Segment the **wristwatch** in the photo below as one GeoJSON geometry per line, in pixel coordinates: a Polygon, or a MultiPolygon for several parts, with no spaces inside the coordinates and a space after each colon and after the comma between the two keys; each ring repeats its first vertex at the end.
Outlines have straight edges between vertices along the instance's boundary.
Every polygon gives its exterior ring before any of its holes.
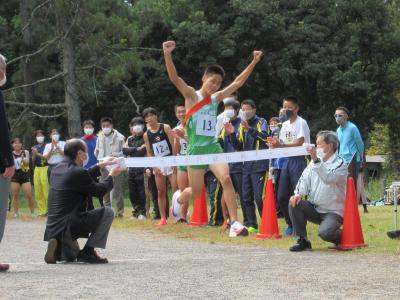
{"type": "Polygon", "coordinates": [[[316,160],[313,160],[314,164],[316,164],[320,162],[321,161],[318,157],[316,160]]]}

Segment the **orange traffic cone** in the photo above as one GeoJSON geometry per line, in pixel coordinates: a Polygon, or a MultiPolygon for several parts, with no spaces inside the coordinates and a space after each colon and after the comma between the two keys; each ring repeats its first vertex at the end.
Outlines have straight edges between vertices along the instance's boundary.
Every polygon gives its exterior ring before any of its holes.
{"type": "Polygon", "coordinates": [[[192,217],[189,223],[190,226],[203,226],[208,224],[208,215],[207,211],[206,194],[206,190],[204,185],[203,184],[202,191],[200,197],[194,200],[194,205],[192,217]]]}
{"type": "Polygon", "coordinates": [[[363,247],[368,246],[364,241],[361,225],[359,213],[358,209],[358,205],[354,181],[352,177],[348,177],[347,182],[346,198],[345,202],[344,215],[343,228],[341,242],[337,248],[342,250],[363,247]]]}
{"type": "Polygon", "coordinates": [[[268,179],[263,207],[262,215],[261,224],[259,232],[256,237],[256,239],[281,239],[282,235],[279,232],[277,215],[276,210],[274,190],[272,179],[268,179]]]}

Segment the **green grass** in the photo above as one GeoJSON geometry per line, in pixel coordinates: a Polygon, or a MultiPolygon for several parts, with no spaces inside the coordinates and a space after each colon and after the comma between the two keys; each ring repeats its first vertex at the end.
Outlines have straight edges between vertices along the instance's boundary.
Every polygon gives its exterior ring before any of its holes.
{"type": "MultiPolygon", "coordinates": [[[[256,240],[254,234],[244,238],[229,238],[227,232],[222,232],[219,227],[192,227],[182,224],[175,224],[171,218],[168,225],[161,228],[154,226],[155,221],[149,219],[144,221],[134,220],[129,220],[130,216],[131,206],[129,200],[125,198],[125,217],[122,219],[116,219],[113,224],[114,228],[132,231],[139,231],[158,234],[157,235],[172,237],[180,239],[191,240],[212,244],[219,243],[234,245],[251,246],[256,246],[264,248],[287,249],[295,243],[292,237],[275,240],[256,240]]],[[[368,243],[368,247],[359,249],[354,251],[345,252],[360,255],[376,254],[387,255],[400,255],[400,240],[392,240],[387,237],[386,232],[394,229],[394,219],[393,206],[379,206],[377,207],[369,207],[370,212],[366,215],[360,208],[360,214],[365,242],[368,243]]],[[[328,252],[327,248],[330,244],[323,241],[318,237],[318,226],[310,223],[307,227],[309,237],[315,251],[328,252]]],[[[21,200],[20,218],[25,221],[31,221],[30,215],[26,205],[26,202],[22,196],[21,200]]],[[[283,220],[279,218],[279,226],[281,233],[286,227],[283,220]]],[[[239,216],[242,210],[238,209],[239,216]]],[[[43,217],[37,220],[45,220],[43,217]]],[[[97,205],[96,199],[94,204],[97,205]]]]}

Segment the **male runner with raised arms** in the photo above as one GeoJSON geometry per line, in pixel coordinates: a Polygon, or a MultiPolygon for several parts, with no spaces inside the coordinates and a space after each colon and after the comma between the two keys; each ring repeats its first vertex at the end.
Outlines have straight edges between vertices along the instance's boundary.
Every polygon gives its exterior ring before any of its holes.
{"type": "MultiPolygon", "coordinates": [[[[198,92],[192,87],[188,86],[183,79],[179,77],[173,62],[171,54],[175,47],[175,41],[168,41],[163,43],[163,47],[165,62],[169,78],[185,99],[185,105],[187,112],[186,132],[189,139],[189,145],[187,149],[187,155],[194,155],[222,153],[222,149],[218,143],[215,130],[218,103],[236,91],[245,83],[262,56],[262,51],[253,51],[253,60],[231,84],[219,92],[224,76],[224,70],[219,66],[212,66],[207,68],[202,78],[202,87],[198,92]],[[197,109],[192,109],[195,104],[197,109]]],[[[239,235],[248,235],[247,228],[237,221],[237,207],[235,199],[235,193],[231,179],[229,175],[229,168],[228,164],[221,163],[208,166],[220,182],[224,191],[224,198],[226,202],[230,218],[232,222],[229,235],[231,237],[235,237],[239,235]]],[[[202,187],[204,183],[204,173],[207,165],[195,166],[188,167],[188,172],[190,188],[186,188],[182,193],[180,199],[180,203],[184,204],[188,202],[191,197],[196,198],[200,196],[202,187]]]]}

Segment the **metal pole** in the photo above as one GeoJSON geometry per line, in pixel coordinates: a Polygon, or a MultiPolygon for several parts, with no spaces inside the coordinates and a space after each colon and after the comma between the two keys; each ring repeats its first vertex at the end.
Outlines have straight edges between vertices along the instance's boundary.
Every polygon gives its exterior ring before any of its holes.
{"type": "Polygon", "coordinates": [[[394,218],[395,226],[395,230],[397,230],[398,226],[397,205],[397,185],[394,185],[394,218]]]}

